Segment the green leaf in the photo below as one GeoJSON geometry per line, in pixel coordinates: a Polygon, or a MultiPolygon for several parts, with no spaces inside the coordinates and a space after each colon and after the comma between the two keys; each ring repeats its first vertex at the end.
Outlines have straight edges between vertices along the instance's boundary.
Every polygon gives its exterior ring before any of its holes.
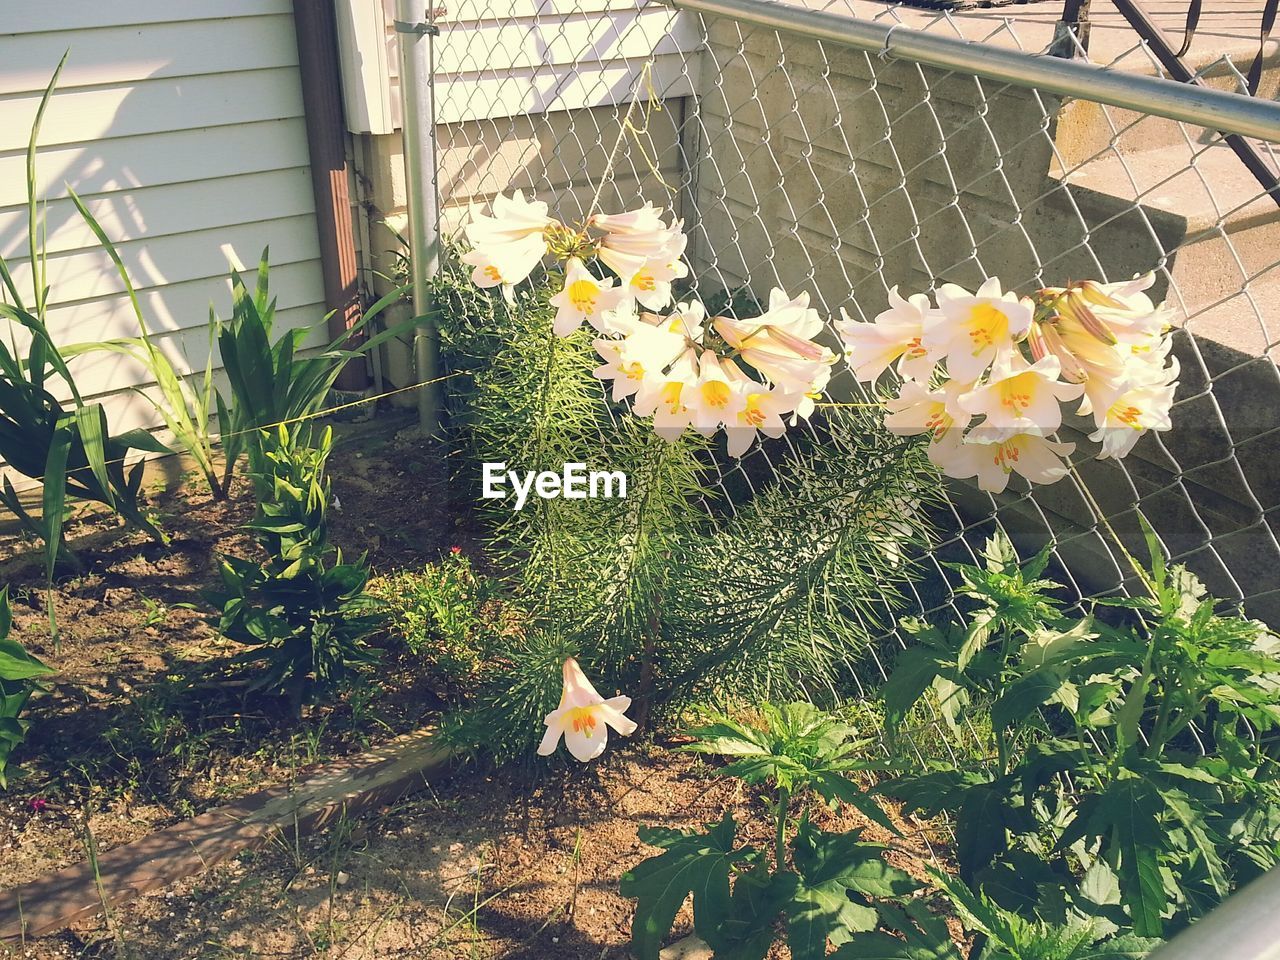
{"type": "Polygon", "coordinates": [[[42,521],[45,544],[46,566],[46,578],[51,584],[62,543],[62,531],[66,508],[66,480],[67,462],[73,439],[72,429],[65,425],[61,425],[55,430],[50,442],[44,471],[43,490],[42,521]]]}
{"type": "Polygon", "coordinates": [[[994,726],[1001,727],[1019,726],[1025,723],[1027,716],[1046,704],[1057,694],[1064,684],[1064,677],[1052,668],[1041,668],[1020,677],[1007,686],[991,707],[991,721],[994,726]]]}
{"type": "Polygon", "coordinates": [[[891,727],[897,726],[923,695],[948,662],[934,650],[922,647],[909,647],[898,657],[891,675],[880,691],[884,704],[886,724],[891,727]]]}
{"type": "Polygon", "coordinates": [[[901,832],[880,807],[872,796],[839,772],[825,771],[817,774],[813,777],[812,784],[813,789],[826,800],[837,799],[855,808],[865,817],[895,835],[901,836],[901,832]]]}
{"type": "Polygon", "coordinates": [[[1161,790],[1160,795],[1163,799],[1166,807],[1185,830],[1195,849],[1199,853],[1211,886],[1219,898],[1225,898],[1230,892],[1230,881],[1227,875],[1227,869],[1218,851],[1224,845],[1222,839],[1211,833],[1205,822],[1204,813],[1193,808],[1192,798],[1180,790],[1161,790]]]}
{"type": "Polygon", "coordinates": [[[1069,960],[1142,960],[1163,943],[1161,939],[1141,937],[1133,934],[1125,934],[1110,940],[1084,947],[1072,954],[1069,960]]]}
{"type": "Polygon", "coordinates": [[[695,927],[713,934],[727,918],[730,897],[729,876],[731,865],[749,859],[751,850],[734,850],[736,826],[731,813],[726,811],[721,821],[702,834],[643,828],[639,830],[640,841],[664,848],[663,854],[647,859],[624,874],[620,882],[621,895],[638,900],[632,928],[633,948],[639,960],[655,960],[681,906],[691,894],[694,899],[695,927]]]}
{"type": "Polygon", "coordinates": [[[918,886],[908,875],[889,866],[883,858],[884,847],[861,843],[857,831],[835,834],[817,830],[804,819],[792,843],[793,859],[802,882],[786,908],[788,916],[788,945],[795,960],[823,960],[828,941],[837,946],[850,940],[855,932],[873,930],[878,922],[877,910],[867,902],[867,898],[905,896],[918,886]]]}
{"type": "Polygon", "coordinates": [[[709,924],[704,927],[703,940],[714,949],[716,960],[762,960],[775,941],[775,922],[799,886],[799,877],[788,870],[772,874],[766,864],[760,863],[754,869],[738,876],[734,882],[728,917],[717,929],[711,929],[709,924]]]}
{"type": "Polygon", "coordinates": [[[1120,903],[1120,890],[1118,878],[1105,862],[1097,859],[1085,872],[1080,884],[1079,891],[1081,896],[1093,903],[1100,906],[1115,905],[1120,903]]]}
{"type": "Polygon", "coordinates": [[[960,875],[963,879],[971,879],[976,872],[989,864],[997,855],[1008,849],[1007,824],[1008,814],[1006,800],[1000,793],[988,786],[977,786],[967,792],[958,812],[955,830],[957,838],[956,852],[960,875]]]}
{"type": "Polygon", "coordinates": [[[1110,785],[1095,816],[1095,827],[1102,836],[1112,830],[1120,857],[1118,875],[1120,879],[1122,901],[1129,910],[1136,934],[1149,937],[1161,937],[1163,929],[1161,916],[1168,901],[1159,866],[1159,853],[1166,847],[1167,839],[1158,819],[1164,804],[1154,787],[1142,780],[1127,777],[1110,785]]]}
{"type": "Polygon", "coordinates": [[[879,931],[868,933],[860,933],[830,956],[827,960],[961,960],[961,955],[952,941],[943,918],[932,915],[922,901],[910,901],[900,909],[887,904],[880,907],[885,926],[895,930],[898,936],[879,931]]]}
{"type": "Polygon", "coordinates": [[[39,677],[52,675],[55,671],[25,650],[19,643],[4,636],[8,631],[0,631],[0,681],[23,681],[39,677]]]}

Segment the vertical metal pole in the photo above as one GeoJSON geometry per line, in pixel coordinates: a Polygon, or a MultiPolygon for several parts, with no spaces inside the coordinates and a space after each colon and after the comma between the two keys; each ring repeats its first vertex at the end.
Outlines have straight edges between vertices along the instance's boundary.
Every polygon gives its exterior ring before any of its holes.
{"type": "MultiPolygon", "coordinates": [[[[409,0],[395,0],[395,24],[399,48],[402,127],[414,310],[421,319],[414,332],[414,355],[416,375],[420,383],[438,378],[439,339],[429,282],[437,273],[439,261],[439,210],[433,92],[433,40],[439,29],[434,25],[435,10],[409,0]]],[[[419,427],[425,437],[440,434],[440,390],[438,384],[428,384],[418,390],[419,427]]]]}

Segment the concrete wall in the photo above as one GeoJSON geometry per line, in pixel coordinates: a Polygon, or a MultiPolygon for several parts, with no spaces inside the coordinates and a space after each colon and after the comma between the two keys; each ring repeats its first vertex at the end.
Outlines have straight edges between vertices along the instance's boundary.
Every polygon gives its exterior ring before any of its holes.
{"type": "MultiPolygon", "coordinates": [[[[1117,121],[1095,104],[1072,103],[1065,112],[1054,98],[813,42],[711,19],[691,127],[699,136],[690,221],[695,235],[694,272],[708,288],[748,286],[761,299],[775,283],[791,294],[806,289],[829,317],[841,308],[869,320],[886,307],[889,286],[915,293],[947,281],[972,287],[991,274],[1023,292],[1086,277],[1120,279],[1157,268],[1156,295],[1176,304],[1188,327],[1175,341],[1183,372],[1172,432],[1143,440],[1123,464],[1087,460],[1074,479],[993,499],[967,483],[950,484],[951,496],[978,536],[993,515],[1033,552],[1051,537],[1081,591],[1104,589],[1134,576],[1114,544],[1112,530],[1136,556],[1146,557],[1134,506],[1139,503],[1174,555],[1182,555],[1220,597],[1250,597],[1249,612],[1280,623],[1280,595],[1274,593],[1280,476],[1273,445],[1252,440],[1274,426],[1280,383],[1259,323],[1280,313],[1270,294],[1280,222],[1270,201],[1236,202],[1257,195],[1233,157],[1195,156],[1209,134],[1146,118],[1136,136],[1116,138],[1117,121]],[[1099,503],[1112,528],[1096,523],[1089,497],[1099,503]],[[1121,154],[1132,144],[1165,152],[1121,154]],[[1247,295],[1241,271],[1256,273],[1247,295]]],[[[853,394],[848,375],[833,380],[834,393],[853,394]]],[[[1066,434],[1083,442],[1084,434],[1069,425],[1066,434]]]]}
{"type": "MultiPolygon", "coordinates": [[[[443,232],[448,236],[455,232],[470,203],[486,204],[496,193],[521,189],[549,202],[553,214],[569,221],[583,218],[606,170],[608,155],[619,134],[622,108],[608,106],[439,125],[437,131],[443,232]]],[[[645,199],[666,207],[678,206],[684,166],[677,133],[686,107],[683,97],[663,101],[662,110],[651,115],[641,152],[630,139],[623,144],[600,201],[605,208],[614,211],[639,205],[645,199]],[[654,161],[651,169],[642,152],[654,161]]],[[[389,226],[403,231],[406,198],[401,135],[363,135],[357,138],[358,175],[363,186],[367,233],[365,262],[369,284],[374,290],[386,290],[386,281],[374,275],[389,272],[397,242],[389,226]]],[[[385,351],[386,376],[392,386],[413,383],[408,344],[385,351]]]]}

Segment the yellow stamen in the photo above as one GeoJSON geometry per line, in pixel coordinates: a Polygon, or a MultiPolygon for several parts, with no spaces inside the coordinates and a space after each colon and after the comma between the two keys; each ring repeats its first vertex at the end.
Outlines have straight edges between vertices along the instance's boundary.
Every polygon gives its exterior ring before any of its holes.
{"type": "Polygon", "coordinates": [[[745,409],[739,413],[739,420],[748,426],[759,428],[765,422],[766,416],[759,405],[762,394],[750,394],[747,399],[745,409]]]}
{"type": "Polygon", "coordinates": [[[1013,469],[1012,465],[1019,460],[1019,448],[1010,440],[996,445],[993,463],[1007,473],[1011,473],[1013,469]]]}
{"type": "Polygon", "coordinates": [[[594,710],[589,707],[577,707],[569,710],[565,717],[565,727],[571,729],[576,733],[580,733],[588,738],[592,736],[597,723],[594,710]]]}
{"type": "Polygon", "coordinates": [[[568,286],[568,297],[574,308],[583,313],[588,315],[593,314],[600,290],[596,284],[588,280],[579,280],[568,286]]]}
{"type": "Polygon", "coordinates": [[[728,384],[722,381],[712,380],[703,383],[700,388],[703,400],[707,406],[718,409],[722,409],[729,403],[732,393],[728,384]]]}
{"type": "Polygon", "coordinates": [[[1002,405],[1010,409],[1015,416],[1020,416],[1031,404],[1033,391],[1033,387],[1029,382],[1027,374],[1008,379],[1001,384],[1000,391],[1002,405]]]}
{"type": "Polygon", "coordinates": [[[1008,317],[1000,310],[988,303],[981,303],[970,308],[968,334],[974,349],[973,354],[977,356],[994,345],[1008,334],[1008,317]]]}
{"type": "Polygon", "coordinates": [[[1122,408],[1117,404],[1111,408],[1111,414],[1118,420],[1131,428],[1140,430],[1144,428],[1139,421],[1141,416],[1142,411],[1136,406],[1128,405],[1122,408]]]}
{"type": "Polygon", "coordinates": [[[636,274],[631,281],[631,285],[641,290],[648,291],[653,291],[656,285],[656,281],[653,275],[641,272],[636,274]]]}
{"type": "Polygon", "coordinates": [[[489,264],[483,268],[483,273],[491,279],[498,282],[502,282],[502,277],[500,272],[496,266],[489,264]]]}

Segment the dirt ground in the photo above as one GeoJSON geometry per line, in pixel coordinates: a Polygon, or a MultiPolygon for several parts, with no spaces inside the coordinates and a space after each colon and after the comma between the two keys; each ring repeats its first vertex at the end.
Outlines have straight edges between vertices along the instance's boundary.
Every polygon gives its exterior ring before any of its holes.
{"type": "MultiPolygon", "coordinates": [[[[766,850],[772,841],[764,802],[736,781],[713,776],[710,767],[687,755],[628,743],[591,766],[560,764],[536,784],[520,774],[462,774],[388,812],[336,826],[298,844],[282,841],[114,912],[110,924],[96,921],[29,945],[21,955],[35,960],[87,956],[116,960],[242,957],[457,960],[619,960],[627,957],[633,903],[618,894],[618,878],[625,870],[657,851],[640,843],[636,831],[643,824],[693,828],[718,819],[728,807],[743,826],[742,839],[766,850]]],[[[837,815],[818,805],[813,818],[828,830],[864,826],[866,837],[888,844],[891,863],[921,878],[929,852],[918,824],[898,822],[908,839],[895,839],[850,811],[837,815]]],[[[688,904],[677,920],[677,933],[692,929],[688,904]]]]}
{"type": "MultiPolygon", "coordinates": [[[[0,958],[352,958],[619,960],[626,957],[633,904],[617,893],[620,874],[654,852],[637,839],[641,824],[697,828],[733,808],[748,841],[766,849],[771,841],[765,804],[737,782],[714,777],[703,761],[641,743],[625,743],[596,764],[556,763],[538,775],[465,771],[389,811],[333,825],[314,837],[278,842],[50,938],[0,952],[0,958]]],[[[253,509],[246,485],[220,504],[186,478],[170,477],[149,499],[172,543],[162,548],[93,514],[75,521],[69,534],[86,567],[81,574],[59,578],[53,592],[60,637],[52,640],[38,548],[10,534],[0,536],[0,583],[11,584],[17,639],[58,671],[49,692],[31,701],[29,740],[16,758],[24,771],[0,797],[0,890],[84,859],[89,836],[103,851],[272,783],[286,783],[317,762],[355,754],[436,718],[451,691],[405,651],[386,650],[376,677],[309,711],[301,725],[245,694],[230,664],[236,646],[218,638],[203,592],[216,582],[218,554],[250,555],[253,546],[238,529],[253,509]]],[[[396,433],[407,421],[394,417],[344,428],[330,472],[340,506],[331,513],[332,539],[349,555],[367,551],[375,573],[422,566],[455,545],[472,550],[472,530],[455,522],[438,456],[396,433]]],[[[867,836],[890,844],[889,861],[921,878],[930,850],[919,824],[900,823],[908,840],[894,839],[872,825],[867,836]]],[[[829,829],[857,826],[858,815],[817,810],[814,819],[829,829]]],[[[676,927],[687,932],[692,921],[687,905],[676,927]]]]}
{"type": "MultiPolygon", "coordinates": [[[[170,476],[148,483],[148,502],[171,541],[165,548],[91,510],[71,524],[68,536],[85,569],[80,574],[60,576],[52,592],[59,637],[51,638],[40,548],[8,530],[0,537],[0,583],[9,585],[15,615],[14,638],[56,670],[48,693],[33,698],[25,715],[32,725],[0,803],[0,890],[85,858],[84,812],[98,847],[107,849],[266,785],[289,781],[303,766],[357,752],[426,723],[445,703],[431,673],[402,650],[386,650],[376,680],[311,710],[303,724],[290,724],[270,702],[247,698],[230,662],[239,647],[220,638],[204,592],[218,581],[218,554],[253,556],[254,546],[238,528],[253,512],[248,483],[239,481],[229,502],[214,502],[204,485],[187,477],[170,476]]],[[[414,438],[397,436],[407,419],[393,413],[368,423],[339,425],[330,474],[340,507],[330,511],[331,538],[350,558],[366,551],[375,573],[422,565],[467,537],[449,518],[448,493],[435,454],[414,438]]]]}

